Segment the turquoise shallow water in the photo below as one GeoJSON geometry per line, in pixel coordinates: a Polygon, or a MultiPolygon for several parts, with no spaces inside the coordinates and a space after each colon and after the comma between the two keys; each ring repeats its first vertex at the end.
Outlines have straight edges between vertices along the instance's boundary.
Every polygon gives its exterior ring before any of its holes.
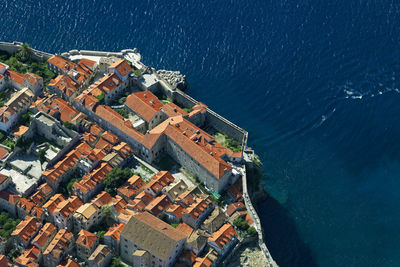
{"type": "Polygon", "coordinates": [[[208,104],[211,108],[249,131],[250,137],[249,143],[262,158],[265,168],[265,186],[272,197],[259,205],[268,245],[274,257],[281,266],[400,266],[400,246],[398,230],[400,225],[399,198],[400,173],[399,110],[400,34],[399,3],[392,1],[260,1],[83,1],[13,0],[0,2],[0,39],[8,41],[16,40],[29,42],[34,47],[52,52],[61,52],[74,49],[118,50],[129,47],[137,47],[142,54],[145,63],[160,68],[179,70],[186,74],[190,83],[189,94],[208,104]]]}

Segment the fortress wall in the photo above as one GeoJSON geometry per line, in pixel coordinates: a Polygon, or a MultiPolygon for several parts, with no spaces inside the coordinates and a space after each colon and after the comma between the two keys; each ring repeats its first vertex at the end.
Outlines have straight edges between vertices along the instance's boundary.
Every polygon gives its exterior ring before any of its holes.
{"type": "MultiPolygon", "coordinates": [[[[244,148],[247,144],[247,139],[248,133],[244,130],[236,125],[215,112],[208,108],[207,107],[206,119],[205,123],[211,125],[218,131],[229,136],[230,137],[242,143],[244,148]]],[[[171,89],[167,88],[160,83],[163,92],[169,97],[168,91],[172,97],[171,98],[174,102],[181,106],[188,107],[192,107],[198,103],[198,101],[194,99],[180,90],[178,89],[172,91],[171,89]]]]}
{"type": "MultiPolygon", "coordinates": [[[[10,43],[6,42],[0,42],[0,51],[4,51],[8,53],[9,54],[14,54],[18,52],[20,50],[23,43],[17,42],[10,43]]],[[[33,60],[36,61],[44,61],[48,59],[52,56],[54,56],[52,54],[37,50],[32,48],[33,56],[33,60]]]]}
{"type": "MultiPolygon", "coordinates": [[[[107,52],[101,51],[83,50],[78,50],[74,49],[76,50],[70,50],[69,52],[63,53],[62,52],[62,56],[75,55],[80,55],[85,56],[83,55],[92,56],[109,57],[111,56],[120,57],[124,56],[122,52],[107,52]]],[[[127,48],[126,50],[122,50],[124,51],[128,51],[127,48]]]]}

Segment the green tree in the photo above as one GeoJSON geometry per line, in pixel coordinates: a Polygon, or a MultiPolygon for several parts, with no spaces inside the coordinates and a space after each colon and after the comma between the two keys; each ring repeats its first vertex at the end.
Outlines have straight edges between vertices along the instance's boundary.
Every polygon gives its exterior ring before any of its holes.
{"type": "Polygon", "coordinates": [[[97,100],[98,99],[100,103],[104,103],[104,101],[105,95],[103,91],[100,95],[96,96],[97,100]]]}
{"type": "Polygon", "coordinates": [[[17,59],[23,62],[26,62],[31,60],[32,56],[32,48],[28,45],[30,44],[24,43],[21,47],[21,49],[19,53],[17,53],[17,59]]]}
{"type": "Polygon", "coordinates": [[[241,218],[238,218],[234,220],[234,226],[242,230],[247,230],[249,228],[248,224],[249,223],[241,218]]]}
{"type": "Polygon", "coordinates": [[[111,267],[124,267],[124,265],[122,263],[120,258],[118,257],[114,257],[111,264],[111,267]]]}
{"type": "Polygon", "coordinates": [[[112,219],[112,210],[110,206],[106,205],[102,206],[102,213],[104,217],[104,219],[107,224],[112,223],[110,222],[114,219],[112,219]]]}
{"type": "Polygon", "coordinates": [[[65,121],[63,124],[63,126],[67,128],[68,129],[69,129],[73,130],[75,126],[71,122],[65,121]]]}
{"type": "Polygon", "coordinates": [[[20,116],[19,120],[20,124],[24,125],[29,127],[30,123],[33,119],[32,113],[30,112],[25,112],[27,113],[24,113],[20,116]]]}
{"type": "Polygon", "coordinates": [[[41,165],[41,169],[43,164],[46,160],[46,151],[44,149],[40,149],[38,152],[38,157],[41,165]]]}
{"type": "Polygon", "coordinates": [[[257,229],[256,231],[255,227],[251,226],[253,227],[249,227],[247,230],[247,233],[251,236],[257,236],[258,234],[257,229]]]}
{"type": "Polygon", "coordinates": [[[114,196],[115,196],[116,192],[116,189],[126,182],[125,181],[129,179],[133,174],[131,170],[127,168],[123,169],[118,168],[114,168],[106,175],[106,179],[104,180],[105,190],[107,192],[114,196]]]}
{"type": "Polygon", "coordinates": [[[96,235],[99,239],[99,241],[102,245],[104,242],[104,237],[105,231],[98,231],[96,235]]]}

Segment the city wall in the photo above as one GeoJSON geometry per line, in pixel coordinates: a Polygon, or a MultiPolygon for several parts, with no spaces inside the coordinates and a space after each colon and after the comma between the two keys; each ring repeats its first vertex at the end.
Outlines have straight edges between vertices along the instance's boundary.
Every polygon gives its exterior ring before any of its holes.
{"type": "MultiPolygon", "coordinates": [[[[0,51],[4,51],[11,55],[16,53],[20,50],[23,43],[17,42],[14,41],[13,43],[5,42],[0,42],[0,51]]],[[[48,59],[52,56],[54,56],[52,54],[40,51],[32,48],[32,56],[33,60],[38,61],[44,61],[48,59]]]]}
{"type": "MultiPolygon", "coordinates": [[[[206,120],[206,124],[210,125],[218,131],[242,143],[242,152],[247,143],[247,139],[248,133],[233,123],[221,116],[209,108],[207,108],[206,120]]],[[[159,77],[160,81],[160,87],[161,91],[168,97],[181,106],[190,107],[190,108],[199,103],[199,102],[191,97],[180,90],[171,88],[159,77]]]]}

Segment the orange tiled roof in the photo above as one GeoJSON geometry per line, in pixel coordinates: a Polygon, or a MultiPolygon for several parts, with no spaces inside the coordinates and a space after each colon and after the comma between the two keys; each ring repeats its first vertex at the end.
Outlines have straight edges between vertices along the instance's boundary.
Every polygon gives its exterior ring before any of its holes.
{"type": "Polygon", "coordinates": [[[21,85],[24,85],[24,79],[23,75],[20,74],[14,71],[8,70],[10,80],[11,80],[21,85]]]}
{"type": "Polygon", "coordinates": [[[54,194],[43,206],[42,205],[43,209],[47,209],[50,214],[53,214],[54,210],[56,209],[58,204],[66,200],[62,194],[54,194]]]}
{"type": "Polygon", "coordinates": [[[213,266],[213,262],[206,256],[202,257],[198,257],[195,259],[195,263],[194,263],[193,267],[209,267],[213,266]]]}
{"type": "Polygon", "coordinates": [[[105,131],[102,135],[101,137],[105,140],[114,145],[115,145],[119,142],[119,138],[113,134],[107,131],[105,131]]]}
{"type": "Polygon", "coordinates": [[[54,258],[58,260],[60,257],[69,246],[73,238],[73,234],[65,229],[60,229],[57,233],[44,252],[43,255],[47,255],[51,254],[54,258]]]}
{"type": "Polygon", "coordinates": [[[77,65],[74,63],[66,60],[58,56],[54,55],[49,59],[48,60],[49,63],[66,72],[71,71],[69,70],[75,69],[77,65]]]}
{"type": "Polygon", "coordinates": [[[19,137],[23,135],[23,134],[30,128],[24,125],[20,125],[16,127],[12,132],[13,135],[19,137]]]}
{"type": "MultiPolygon", "coordinates": [[[[0,255],[0,267],[7,267],[9,266],[9,262],[6,256],[4,255],[0,255]]],[[[1,63],[0,66],[1,68],[1,63]]]]}
{"type": "Polygon", "coordinates": [[[1,198],[8,202],[13,204],[17,204],[18,200],[19,202],[20,197],[18,195],[12,194],[9,192],[5,190],[1,191],[0,192],[0,198],[1,198]]]}
{"type": "Polygon", "coordinates": [[[111,150],[113,146],[108,142],[102,138],[100,138],[96,144],[96,148],[103,150],[108,152],[109,151],[111,150]]]}
{"type": "Polygon", "coordinates": [[[182,206],[177,204],[172,204],[174,205],[170,205],[166,211],[172,213],[174,213],[177,217],[177,218],[181,219],[182,218],[183,208],[182,206]]]}
{"type": "Polygon", "coordinates": [[[211,237],[209,237],[209,239],[211,242],[215,242],[220,248],[222,248],[228,243],[229,243],[232,236],[236,236],[237,238],[237,235],[233,227],[230,223],[225,223],[220,229],[213,233],[211,237]]]}
{"type": "Polygon", "coordinates": [[[99,105],[96,109],[95,113],[103,119],[112,125],[124,132],[131,137],[141,143],[143,143],[144,139],[144,135],[137,131],[133,128],[130,121],[123,118],[121,115],[111,108],[107,106],[101,105],[99,105]]]}
{"type": "Polygon", "coordinates": [[[163,105],[158,99],[155,95],[148,91],[142,91],[140,92],[134,93],[129,95],[126,100],[125,104],[130,108],[133,110],[148,122],[158,113],[156,112],[162,112],[163,105]]]}
{"type": "Polygon", "coordinates": [[[249,226],[251,226],[255,223],[254,222],[249,213],[247,211],[245,218],[245,219],[248,223],[249,226]]]}
{"type": "Polygon", "coordinates": [[[175,116],[168,119],[151,130],[149,134],[156,133],[164,133],[171,139],[196,161],[198,162],[212,174],[216,177],[220,178],[225,175],[225,172],[229,172],[232,168],[228,163],[224,161],[221,157],[230,151],[230,150],[215,142],[214,138],[193,124],[179,116],[175,116]]]}
{"type": "Polygon", "coordinates": [[[132,177],[128,179],[128,180],[124,185],[117,189],[118,192],[128,198],[130,198],[137,194],[140,190],[146,186],[145,182],[143,181],[141,177],[137,175],[133,175],[132,177]]]}
{"type": "Polygon", "coordinates": [[[125,158],[132,154],[133,150],[128,144],[124,142],[119,142],[121,143],[113,147],[113,150],[117,151],[123,158],[125,158]]]}
{"type": "Polygon", "coordinates": [[[89,173],[83,176],[81,180],[79,182],[75,182],[72,187],[75,190],[77,190],[83,193],[93,190],[97,184],[102,183],[106,177],[107,173],[111,171],[112,167],[108,163],[102,162],[99,167],[93,170],[89,173]]]}
{"type": "Polygon", "coordinates": [[[83,132],[82,139],[85,140],[90,146],[94,146],[95,142],[97,141],[97,137],[91,133],[87,132],[85,132],[84,134],[83,132]]]}
{"type": "Polygon", "coordinates": [[[42,226],[42,225],[36,218],[28,216],[26,216],[24,220],[23,220],[17,225],[15,230],[12,232],[11,236],[18,236],[22,241],[27,242],[32,238],[33,238],[36,233],[42,226]]]}
{"type": "Polygon", "coordinates": [[[40,229],[40,230],[38,234],[35,237],[32,242],[37,246],[40,248],[42,248],[52,235],[56,232],[56,228],[55,227],[52,223],[48,222],[40,229]]]}
{"type": "Polygon", "coordinates": [[[27,73],[23,76],[25,81],[26,81],[30,84],[35,85],[38,81],[43,80],[43,78],[33,73],[27,72],[29,73],[27,73]]]}
{"type": "Polygon", "coordinates": [[[209,208],[209,204],[207,203],[206,199],[196,198],[192,204],[182,212],[190,215],[195,221],[209,208]]]}
{"type": "Polygon", "coordinates": [[[154,175],[152,179],[147,185],[147,187],[153,189],[151,190],[157,194],[161,192],[162,188],[168,185],[174,181],[174,178],[170,172],[166,171],[161,171],[154,175]]]}
{"type": "Polygon", "coordinates": [[[78,161],[80,157],[78,153],[77,154],[74,150],[70,152],[69,152],[65,158],[57,162],[52,168],[46,170],[41,174],[46,177],[53,183],[55,183],[62,179],[64,173],[75,165],[78,161]]]}
{"type": "Polygon", "coordinates": [[[9,153],[7,149],[0,147],[0,159],[4,159],[2,158],[4,157],[9,153]]]}
{"type": "Polygon", "coordinates": [[[86,66],[90,68],[93,68],[96,63],[97,62],[86,58],[81,58],[80,63],[85,65],[86,66]]]}
{"type": "Polygon", "coordinates": [[[86,90],[83,92],[74,100],[80,103],[88,109],[92,111],[95,107],[99,102],[99,101],[96,97],[92,95],[86,90]]]}
{"type": "Polygon", "coordinates": [[[76,241],[77,244],[85,247],[90,249],[91,248],[95,245],[98,238],[95,234],[92,233],[82,229],[78,234],[78,237],[76,241]]]}
{"type": "Polygon", "coordinates": [[[229,217],[230,216],[235,212],[235,211],[240,210],[246,209],[245,204],[242,202],[237,202],[230,204],[227,209],[226,211],[229,217]]]}
{"type": "Polygon", "coordinates": [[[183,222],[181,222],[177,227],[176,229],[181,232],[185,234],[188,238],[191,235],[194,230],[194,228],[183,222]]]}
{"type": "Polygon", "coordinates": [[[43,195],[48,195],[52,193],[53,191],[53,189],[46,183],[45,183],[40,186],[38,188],[39,191],[42,192],[43,195]]]}
{"type": "Polygon", "coordinates": [[[104,133],[104,130],[96,124],[92,124],[89,129],[89,132],[96,136],[99,136],[103,131],[104,133]]]}
{"type": "Polygon", "coordinates": [[[45,197],[41,191],[36,191],[30,198],[34,204],[39,205],[41,204],[45,201],[45,197]]]}
{"type": "Polygon", "coordinates": [[[69,216],[76,210],[81,206],[83,205],[83,202],[76,196],[71,196],[66,200],[59,203],[54,211],[55,212],[57,212],[65,218],[69,216]]]}
{"type": "Polygon", "coordinates": [[[146,206],[145,210],[146,210],[152,213],[154,216],[158,216],[171,205],[171,201],[169,199],[166,195],[160,195],[162,196],[157,197],[151,202],[146,206]]]}
{"type": "Polygon", "coordinates": [[[29,213],[30,213],[33,208],[34,207],[36,206],[35,203],[34,203],[28,199],[27,199],[23,197],[21,198],[20,199],[17,205],[17,206],[22,209],[29,213]]]}
{"type": "Polygon", "coordinates": [[[9,177],[3,174],[0,174],[0,184],[1,184],[8,179],[9,179],[9,177]]]}
{"type": "Polygon", "coordinates": [[[61,114],[60,118],[62,122],[68,121],[69,122],[79,113],[76,109],[69,105],[66,101],[61,98],[57,98],[53,100],[52,105],[51,105],[53,109],[57,109],[60,113],[61,114]]]}
{"type": "Polygon", "coordinates": [[[24,253],[17,258],[16,260],[15,258],[15,263],[16,263],[20,266],[34,267],[38,267],[40,265],[36,262],[40,253],[40,251],[37,247],[33,246],[29,249],[24,251],[24,253]]]}
{"type": "Polygon", "coordinates": [[[180,115],[182,115],[184,117],[188,115],[188,113],[181,108],[175,104],[171,102],[167,103],[166,103],[163,108],[165,113],[170,117],[174,117],[180,115]]]}
{"type": "Polygon", "coordinates": [[[104,191],[103,191],[97,195],[91,202],[97,206],[99,208],[100,208],[105,205],[106,205],[112,201],[112,196],[108,193],[104,191]]]}
{"type": "Polygon", "coordinates": [[[70,77],[68,76],[59,75],[54,79],[51,80],[49,84],[50,87],[53,87],[62,92],[67,96],[69,97],[73,95],[79,89],[80,85],[70,77]]]}
{"type": "Polygon", "coordinates": [[[128,62],[126,60],[122,59],[115,62],[111,65],[110,64],[109,69],[114,68],[119,72],[122,77],[126,76],[128,74],[132,71],[132,69],[128,62]]]}
{"type": "Polygon", "coordinates": [[[121,223],[119,224],[117,224],[109,228],[109,229],[104,235],[104,237],[108,237],[108,236],[117,241],[121,240],[120,239],[120,234],[124,228],[125,226],[125,224],[121,223]]]}
{"type": "Polygon", "coordinates": [[[111,206],[114,207],[117,212],[122,212],[122,210],[126,208],[127,204],[126,202],[121,196],[117,195],[112,199],[111,204],[111,206]]]}
{"type": "Polygon", "coordinates": [[[89,90],[97,88],[98,89],[105,93],[106,95],[109,94],[115,90],[121,83],[121,81],[115,73],[107,73],[107,74],[98,80],[94,82],[90,87],[89,85],[89,90]]]}
{"type": "Polygon", "coordinates": [[[56,266],[58,267],[78,267],[82,266],[80,265],[73,260],[72,259],[68,259],[66,263],[64,264],[60,264],[56,266]]]}

